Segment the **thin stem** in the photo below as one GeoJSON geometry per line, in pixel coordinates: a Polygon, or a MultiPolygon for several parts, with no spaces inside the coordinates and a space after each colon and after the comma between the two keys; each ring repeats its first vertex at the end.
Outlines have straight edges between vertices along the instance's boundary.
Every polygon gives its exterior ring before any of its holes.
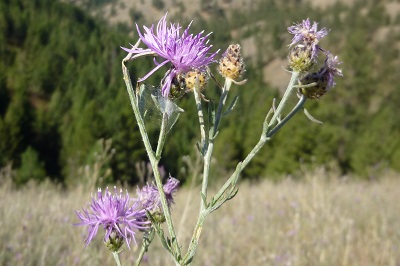
{"type": "Polygon", "coordinates": [[[268,125],[268,127],[270,127],[275,124],[281,113],[294,88],[294,85],[298,78],[299,74],[299,72],[292,72],[292,75],[290,81],[284,94],[278,106],[275,111],[275,112],[268,125]]]}
{"type": "Polygon", "coordinates": [[[248,165],[253,158],[265,144],[265,143],[269,141],[273,135],[277,133],[283,126],[286,123],[302,108],[307,98],[303,95],[299,101],[289,114],[277,125],[270,131],[266,133],[264,129],[258,142],[253,148],[242,162],[239,168],[238,166],[235,171],[225,183],[217,193],[214,198],[216,200],[220,199],[227,190],[232,184],[232,180],[236,178],[237,175],[241,173],[244,168],[248,165]]]}
{"type": "Polygon", "coordinates": [[[240,166],[236,168],[235,172],[234,172],[224,184],[214,197],[215,200],[219,200],[224,194],[227,190],[232,184],[232,180],[236,178],[243,170],[248,164],[264,145],[266,142],[270,140],[270,138],[265,136],[264,132],[258,142],[242,162],[240,166]]]}
{"type": "Polygon", "coordinates": [[[303,95],[302,95],[299,101],[289,114],[281,121],[270,131],[267,134],[267,138],[271,137],[279,131],[284,125],[287,122],[302,108],[307,98],[303,95]]]}
{"type": "Polygon", "coordinates": [[[171,213],[168,205],[163,186],[159,170],[158,165],[165,142],[167,131],[168,116],[165,112],[163,115],[160,133],[157,147],[156,156],[156,161],[152,162],[152,165],[156,183],[160,197],[160,199],[163,210],[167,225],[169,233],[171,237],[172,243],[174,246],[176,254],[180,256],[181,254],[180,248],[177,239],[175,231],[173,224],[171,213]]]}
{"type": "Polygon", "coordinates": [[[134,112],[135,118],[138,124],[139,130],[141,134],[143,142],[145,146],[146,151],[150,159],[155,157],[155,155],[146,131],[144,122],[140,114],[139,108],[137,104],[137,100],[135,94],[134,96],[134,91],[131,80],[129,74],[129,72],[125,65],[123,60],[122,65],[122,67],[124,79],[132,108],[134,112]]]}
{"type": "MultiPolygon", "coordinates": [[[[214,134],[216,134],[218,130],[219,125],[221,118],[222,109],[225,104],[230,87],[231,87],[232,81],[231,79],[227,78],[225,81],[224,87],[223,88],[222,93],[217,111],[215,119],[214,128],[214,134]]],[[[213,135],[212,138],[214,137],[213,135]]]]}
{"type": "Polygon", "coordinates": [[[200,93],[196,87],[195,86],[194,92],[194,96],[196,104],[197,111],[199,119],[200,128],[201,138],[202,149],[204,149],[205,141],[206,137],[204,121],[204,117],[202,108],[202,104],[201,100],[200,93]]]}
{"type": "Polygon", "coordinates": [[[207,198],[208,181],[211,164],[211,159],[213,151],[215,137],[218,131],[219,124],[222,117],[222,109],[225,104],[227,96],[229,92],[230,87],[233,81],[227,78],[224,85],[215,117],[214,125],[213,130],[210,131],[208,144],[206,153],[204,156],[204,162],[203,175],[202,188],[201,192],[202,194],[201,207],[200,212],[206,208],[206,203],[205,201],[207,198]]]}
{"type": "Polygon", "coordinates": [[[142,246],[141,250],[135,263],[135,266],[139,266],[140,265],[144,255],[147,251],[147,247],[142,246]]]}
{"type": "Polygon", "coordinates": [[[163,113],[162,122],[160,130],[158,143],[156,153],[155,155],[157,160],[160,160],[162,151],[165,143],[167,131],[167,127],[168,117],[167,113],[163,113]]]}
{"type": "Polygon", "coordinates": [[[121,263],[119,257],[119,253],[117,252],[112,252],[114,258],[116,262],[117,266],[121,266],[121,263]]]}
{"type": "Polygon", "coordinates": [[[134,112],[138,125],[141,136],[152,167],[160,197],[160,199],[166,220],[168,227],[169,233],[173,244],[175,248],[176,256],[180,257],[181,253],[174,229],[170,212],[165,195],[161,178],[158,167],[158,164],[160,159],[163,146],[164,146],[166,134],[166,127],[167,121],[166,114],[163,116],[159,139],[156,154],[153,150],[145,127],[144,122],[140,114],[139,108],[137,104],[137,100],[135,95],[130,77],[129,72],[124,63],[128,56],[122,61],[122,67],[124,78],[129,96],[132,108],[134,112]]]}
{"type": "Polygon", "coordinates": [[[139,266],[142,260],[144,255],[148,250],[148,248],[154,238],[155,234],[155,232],[154,228],[151,228],[150,231],[146,231],[144,232],[143,241],[142,245],[141,250],[136,261],[135,266],[139,266]]]}
{"type": "Polygon", "coordinates": [[[207,146],[207,150],[204,156],[203,176],[201,192],[201,203],[200,210],[198,218],[189,246],[188,251],[184,259],[184,265],[189,265],[195,254],[197,249],[198,244],[206,217],[209,213],[206,202],[207,198],[208,181],[210,170],[211,163],[211,159],[213,151],[215,135],[217,133],[220,121],[222,117],[222,109],[226,101],[227,96],[231,85],[233,80],[227,79],[226,78],[225,82],[215,117],[214,125],[212,130],[210,130],[209,137],[209,142],[207,146]]]}

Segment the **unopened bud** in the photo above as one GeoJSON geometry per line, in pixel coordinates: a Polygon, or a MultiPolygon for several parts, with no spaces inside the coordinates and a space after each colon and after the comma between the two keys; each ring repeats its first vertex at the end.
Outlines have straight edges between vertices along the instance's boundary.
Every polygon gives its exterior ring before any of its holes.
{"type": "Polygon", "coordinates": [[[187,90],[191,91],[195,89],[196,88],[200,91],[202,91],[206,85],[207,83],[207,77],[206,73],[198,70],[192,70],[186,73],[186,86],[187,90]]]}
{"type": "Polygon", "coordinates": [[[178,99],[182,97],[186,92],[186,83],[185,76],[182,74],[178,74],[172,79],[170,92],[169,97],[172,99],[178,99]]]}
{"type": "Polygon", "coordinates": [[[299,44],[298,44],[289,52],[288,61],[289,61],[289,65],[294,71],[299,72],[304,72],[309,70],[313,65],[315,61],[313,58],[312,49],[312,47],[307,45],[299,44]]]}
{"type": "Polygon", "coordinates": [[[166,220],[164,213],[161,210],[157,209],[156,210],[150,211],[149,214],[150,214],[152,219],[151,218],[152,222],[158,223],[156,224],[161,224],[165,222],[166,220]]]}
{"type": "Polygon", "coordinates": [[[318,73],[311,73],[306,75],[299,80],[299,86],[300,84],[299,92],[307,97],[307,98],[312,99],[318,99],[324,95],[328,92],[328,77],[325,75],[321,75],[317,72],[318,73]],[[300,86],[305,86],[303,87],[300,86]]]}
{"type": "Polygon", "coordinates": [[[313,99],[317,99],[325,94],[335,85],[334,78],[336,76],[343,76],[341,69],[337,68],[340,63],[337,56],[334,56],[328,52],[326,52],[326,59],[324,63],[324,66],[320,68],[318,72],[311,73],[304,76],[299,80],[299,92],[304,95],[308,98],[313,99]]]}
{"type": "Polygon", "coordinates": [[[229,78],[233,80],[237,80],[243,73],[245,70],[245,66],[240,51],[241,48],[239,44],[234,44],[236,45],[230,45],[226,51],[223,55],[219,62],[219,71],[222,76],[226,78],[229,78]]]}
{"type": "Polygon", "coordinates": [[[107,240],[104,241],[104,243],[109,250],[113,252],[119,252],[124,242],[124,238],[117,232],[114,230],[113,230],[107,240]]]}

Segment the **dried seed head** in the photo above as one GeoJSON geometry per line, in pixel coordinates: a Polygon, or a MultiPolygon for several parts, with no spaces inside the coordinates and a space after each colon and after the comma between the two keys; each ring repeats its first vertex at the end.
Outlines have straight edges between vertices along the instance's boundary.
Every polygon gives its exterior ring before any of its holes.
{"type": "Polygon", "coordinates": [[[208,77],[204,71],[200,71],[196,69],[195,69],[186,73],[186,87],[188,91],[193,91],[195,87],[196,88],[200,91],[202,91],[205,87],[207,83],[208,79],[208,77]]]}
{"type": "Polygon", "coordinates": [[[234,44],[236,45],[230,45],[226,51],[223,55],[219,62],[219,71],[222,76],[226,78],[229,78],[233,80],[237,80],[243,73],[245,70],[245,66],[240,51],[241,48],[239,44],[234,44]]]}

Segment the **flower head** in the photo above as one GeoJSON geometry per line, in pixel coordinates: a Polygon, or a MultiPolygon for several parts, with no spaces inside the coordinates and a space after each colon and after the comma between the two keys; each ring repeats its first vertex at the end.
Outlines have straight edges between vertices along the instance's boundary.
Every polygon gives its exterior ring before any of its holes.
{"type": "Polygon", "coordinates": [[[318,31],[317,27],[318,23],[316,21],[311,25],[310,19],[306,18],[308,19],[302,21],[302,23],[299,23],[292,26],[288,27],[288,32],[294,35],[292,40],[289,46],[296,45],[294,44],[300,43],[307,46],[310,46],[312,51],[312,59],[316,58],[319,48],[318,44],[319,40],[328,34],[328,31],[325,27],[318,31]]]}
{"type": "Polygon", "coordinates": [[[174,203],[173,195],[177,190],[180,182],[178,179],[171,177],[170,177],[166,183],[165,185],[164,183],[163,189],[167,200],[168,206],[169,206],[174,203]]]}
{"type": "MultiPolygon", "coordinates": [[[[161,202],[157,187],[154,183],[149,183],[141,189],[137,189],[138,200],[144,209],[151,211],[157,211],[162,210],[161,202]]],[[[164,192],[166,197],[169,208],[174,202],[173,198],[173,194],[177,191],[179,183],[180,183],[178,179],[170,177],[166,183],[163,187],[164,192]]]]}
{"type": "Polygon", "coordinates": [[[133,49],[121,48],[128,52],[138,54],[155,54],[165,59],[163,62],[159,63],[155,61],[156,67],[142,78],[138,80],[140,82],[148,78],[150,75],[163,66],[168,63],[172,64],[171,69],[166,73],[162,83],[162,92],[166,98],[169,94],[172,80],[179,74],[184,73],[192,69],[202,69],[214,61],[214,58],[218,52],[209,55],[209,51],[212,45],[208,45],[208,38],[211,33],[203,36],[204,30],[196,35],[189,34],[189,31],[191,24],[183,31],[182,36],[180,32],[182,28],[179,24],[171,24],[167,26],[166,18],[167,14],[159,21],[155,31],[154,30],[154,25],[152,25],[150,29],[143,25],[144,34],[141,33],[138,24],[137,29],[140,40],[149,48],[145,49],[133,47],[133,49]]]}
{"type": "Polygon", "coordinates": [[[343,62],[340,62],[337,56],[333,56],[328,50],[326,53],[326,57],[324,65],[320,70],[319,73],[322,76],[326,76],[327,80],[327,88],[329,89],[335,85],[334,78],[336,76],[343,76],[342,70],[336,67],[342,63],[343,62]]]}
{"type": "Polygon", "coordinates": [[[121,189],[118,194],[116,187],[114,187],[114,195],[107,188],[103,195],[100,188],[95,199],[92,195],[92,201],[90,205],[90,210],[76,211],[76,213],[81,222],[76,224],[78,226],[88,226],[88,235],[85,241],[87,246],[96,234],[98,230],[99,226],[103,226],[105,231],[104,242],[108,245],[117,243],[121,246],[125,240],[129,248],[131,240],[135,240],[135,229],[143,229],[147,228],[149,223],[145,221],[146,215],[145,210],[141,209],[139,204],[135,202],[132,206],[130,204],[130,198],[127,191],[124,196],[121,189]]]}
{"type": "Polygon", "coordinates": [[[245,64],[244,64],[242,56],[240,52],[241,47],[238,43],[234,45],[229,45],[228,49],[225,52],[219,62],[219,71],[222,76],[226,78],[228,78],[234,80],[238,79],[243,73],[245,70],[245,64]]]}
{"type": "Polygon", "coordinates": [[[301,44],[299,44],[294,47],[293,47],[289,53],[288,60],[290,68],[297,72],[303,72],[307,71],[313,66],[316,61],[312,54],[312,49],[310,46],[306,46],[301,44]]]}
{"type": "Polygon", "coordinates": [[[323,66],[319,70],[318,72],[311,73],[304,76],[299,80],[300,85],[304,85],[306,86],[300,87],[299,91],[308,98],[313,99],[317,99],[325,94],[335,85],[334,78],[336,76],[343,76],[342,71],[336,67],[342,63],[339,61],[337,56],[333,56],[328,50],[326,53],[326,58],[323,66]]]}
{"type": "Polygon", "coordinates": [[[185,79],[186,81],[186,86],[187,90],[192,91],[195,89],[197,89],[200,91],[202,91],[205,87],[207,83],[209,77],[205,71],[199,71],[198,69],[194,69],[186,73],[185,79]]]}

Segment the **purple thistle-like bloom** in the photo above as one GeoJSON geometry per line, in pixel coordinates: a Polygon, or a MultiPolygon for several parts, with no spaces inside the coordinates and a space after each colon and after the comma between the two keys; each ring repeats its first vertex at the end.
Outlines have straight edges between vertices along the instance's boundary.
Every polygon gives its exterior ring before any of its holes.
{"type": "Polygon", "coordinates": [[[343,76],[342,71],[336,67],[342,62],[339,62],[338,57],[332,55],[329,51],[325,51],[326,57],[324,65],[316,72],[307,74],[300,78],[299,83],[301,85],[309,85],[304,87],[300,86],[298,91],[305,96],[310,99],[318,99],[324,95],[335,85],[334,78],[336,76],[343,76]]]}
{"type": "MultiPolygon", "coordinates": [[[[137,189],[138,200],[144,209],[149,211],[153,211],[158,209],[161,210],[162,208],[161,202],[157,187],[154,183],[149,183],[141,189],[137,189]]],[[[168,207],[170,207],[174,202],[173,198],[173,194],[177,191],[179,183],[180,183],[178,179],[170,177],[166,183],[163,187],[164,192],[167,200],[168,207]]]]}
{"type": "Polygon", "coordinates": [[[149,48],[145,49],[139,48],[132,46],[132,49],[122,47],[126,52],[137,54],[142,54],[144,55],[154,53],[165,59],[163,62],[159,63],[155,60],[156,67],[143,77],[138,80],[138,82],[144,81],[146,79],[157,70],[169,62],[172,64],[172,68],[166,73],[162,83],[162,93],[166,98],[169,94],[172,81],[178,74],[185,73],[193,69],[203,69],[213,61],[218,52],[209,55],[209,51],[212,45],[208,45],[208,38],[211,33],[203,36],[204,30],[196,35],[189,34],[190,23],[180,36],[181,26],[178,24],[170,23],[169,28],[167,25],[166,18],[167,14],[165,14],[163,18],[159,21],[155,33],[154,30],[154,25],[152,25],[150,29],[143,25],[144,34],[141,33],[138,25],[136,25],[140,40],[149,48]]]}
{"type": "Polygon", "coordinates": [[[340,62],[337,56],[333,56],[328,50],[326,53],[326,58],[324,64],[324,66],[319,70],[318,75],[325,78],[327,81],[327,91],[335,85],[334,78],[336,76],[343,76],[341,69],[339,69],[336,67],[342,63],[343,62],[340,62]]]}
{"type": "Polygon", "coordinates": [[[318,23],[316,21],[311,25],[310,19],[306,18],[308,19],[302,21],[302,23],[299,23],[292,26],[288,27],[288,32],[294,35],[292,40],[289,46],[296,45],[294,44],[301,43],[305,45],[310,45],[312,48],[312,58],[315,58],[320,48],[317,44],[318,44],[319,40],[328,34],[328,31],[325,27],[318,31],[317,27],[318,23]]]}
{"type": "Polygon", "coordinates": [[[87,246],[96,234],[100,225],[102,225],[105,231],[104,242],[107,242],[112,235],[115,234],[119,237],[125,239],[129,249],[131,240],[135,241],[135,229],[147,229],[149,224],[146,220],[146,213],[136,201],[131,207],[129,204],[130,198],[127,191],[124,196],[121,189],[118,194],[116,187],[114,187],[115,192],[114,196],[107,188],[103,195],[100,188],[97,193],[97,198],[92,197],[92,201],[90,205],[90,210],[76,211],[76,213],[81,222],[74,225],[77,226],[88,226],[88,235],[85,241],[87,246]]]}

